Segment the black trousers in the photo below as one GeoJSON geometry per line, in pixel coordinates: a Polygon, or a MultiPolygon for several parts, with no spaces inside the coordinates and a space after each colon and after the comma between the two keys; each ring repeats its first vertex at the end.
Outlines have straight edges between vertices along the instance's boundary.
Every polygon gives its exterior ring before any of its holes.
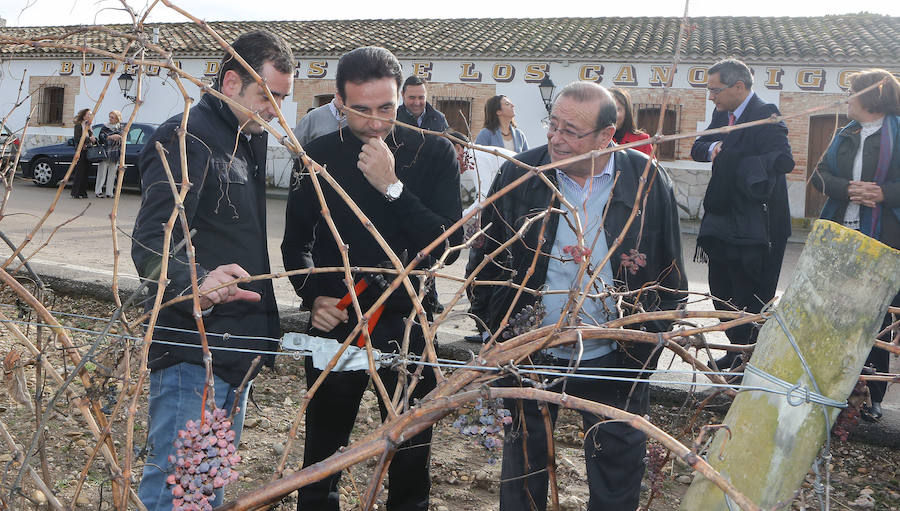
{"type": "MultiPolygon", "coordinates": [[[[787,240],[774,241],[771,249],[749,247],[721,246],[721,250],[709,251],[708,278],[710,293],[721,301],[714,301],[715,308],[719,310],[734,310],[732,307],[752,313],[759,313],[765,304],[775,296],[787,240]]],[[[728,329],[725,333],[731,343],[741,345],[750,344],[756,341],[758,328],[751,323],[728,329]]]]}
{"type": "MultiPolygon", "coordinates": [[[[605,419],[589,413],[581,413],[585,433],[584,450],[590,496],[587,509],[591,511],[634,510],[639,504],[641,482],[645,468],[646,446],[646,434],[625,424],[617,422],[598,423],[605,419]]],[[[505,400],[504,405],[510,410],[513,420],[512,424],[506,427],[501,471],[500,500],[500,511],[546,510],[549,476],[546,470],[548,461],[547,432],[539,402],[523,400],[505,400]]],[[[636,414],[646,414],[649,401],[649,386],[645,383],[634,385],[630,382],[569,378],[565,388],[566,394],[591,400],[625,409],[636,414]]],[[[580,367],[622,367],[627,365],[621,352],[615,351],[603,357],[582,362],[580,367]]],[[[558,406],[547,404],[554,428],[558,412],[558,406]]],[[[591,373],[633,377],[632,373],[601,373],[591,373]]],[[[564,366],[567,361],[559,360],[557,364],[564,366]]],[[[552,390],[561,391],[561,384],[552,390]]]]}
{"type": "Polygon", "coordinates": [[[90,163],[87,160],[86,151],[83,150],[73,171],[71,191],[71,196],[74,198],[80,197],[86,195],[88,175],[91,169],[90,163]]]}
{"type": "MultiPolygon", "coordinates": [[[[312,398],[306,412],[306,430],[303,467],[307,467],[325,459],[347,444],[354,425],[362,396],[368,385],[369,377],[366,371],[330,372],[312,398]]],[[[430,486],[430,448],[432,429],[428,428],[400,445],[388,468],[388,492],[387,509],[391,511],[428,510],[430,486]]],[[[340,510],[338,485],[341,476],[339,472],[299,490],[298,510],[311,511],[336,511],[340,510]]],[[[389,340],[401,341],[403,334],[403,317],[385,312],[372,335],[376,347],[384,350],[389,340]]],[[[422,398],[436,386],[432,368],[424,368],[422,378],[407,401],[422,398]]],[[[390,395],[394,392],[400,373],[390,369],[380,369],[378,373],[390,395]]],[[[409,351],[421,354],[424,346],[424,339],[420,328],[413,327],[409,351]]],[[[322,371],[313,367],[311,357],[306,357],[305,366],[308,388],[316,381],[322,371]]],[[[379,404],[382,420],[386,417],[386,409],[379,395],[379,404]]],[[[412,378],[406,377],[408,385],[412,378]]]]}
{"type": "MultiPolygon", "coordinates": [[[[890,372],[890,353],[884,350],[873,347],[864,365],[871,367],[876,371],[885,373],[890,372]]],[[[881,403],[886,392],[887,382],[879,381],[870,381],[866,383],[870,391],[871,401],[881,403]]],[[[893,323],[891,314],[886,314],[881,327],[882,331],[893,323]]],[[[892,336],[890,331],[880,337],[879,339],[886,342],[891,342],[892,336]]],[[[900,293],[894,297],[891,306],[900,307],[900,293]]]]}

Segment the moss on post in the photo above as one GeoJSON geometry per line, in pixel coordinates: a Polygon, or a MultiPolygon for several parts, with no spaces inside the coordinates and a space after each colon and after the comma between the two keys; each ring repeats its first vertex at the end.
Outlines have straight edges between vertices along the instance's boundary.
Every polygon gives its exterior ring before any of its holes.
{"type": "MultiPolygon", "coordinates": [[[[786,382],[814,390],[813,386],[785,330],[792,335],[809,367],[822,395],[838,401],[846,401],[870,350],[890,302],[900,287],[900,252],[852,230],[831,222],[817,220],[810,234],[791,281],[776,309],[784,329],[775,317],[770,317],[761,331],[749,364],[786,382]]],[[[763,508],[770,508],[779,502],[789,501],[802,482],[826,439],[827,430],[822,405],[805,402],[801,392],[794,392],[790,404],[784,395],[762,391],[746,390],[738,394],[725,419],[732,432],[731,439],[720,429],[709,448],[709,463],[745,495],[763,508]]],[[[729,510],[723,491],[698,474],[683,500],[681,510],[729,510]]],[[[773,384],[750,372],[744,374],[743,386],[774,388],[773,384]]],[[[833,423],[840,409],[828,408],[829,423],[833,423]]]]}

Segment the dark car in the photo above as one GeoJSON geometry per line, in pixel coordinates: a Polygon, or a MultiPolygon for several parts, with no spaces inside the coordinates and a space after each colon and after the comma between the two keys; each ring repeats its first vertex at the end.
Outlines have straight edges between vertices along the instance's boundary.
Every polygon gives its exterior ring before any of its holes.
{"type": "MultiPolygon", "coordinates": [[[[32,179],[34,183],[40,186],[56,186],[65,174],[73,159],[76,145],[76,141],[70,137],[66,143],[32,148],[24,152],[20,158],[19,166],[23,177],[32,179]]],[[[138,155],[155,130],[157,126],[140,123],[133,123],[126,139],[125,171],[123,187],[140,188],[140,174],[137,167],[138,155]]],[[[90,163],[91,167],[88,179],[95,179],[98,163],[90,163]]],[[[98,137],[102,124],[93,126],[94,137],[98,137]]]]}
{"type": "Polygon", "coordinates": [[[9,162],[14,162],[19,149],[20,141],[18,137],[6,126],[0,123],[0,168],[5,168],[9,162]]]}

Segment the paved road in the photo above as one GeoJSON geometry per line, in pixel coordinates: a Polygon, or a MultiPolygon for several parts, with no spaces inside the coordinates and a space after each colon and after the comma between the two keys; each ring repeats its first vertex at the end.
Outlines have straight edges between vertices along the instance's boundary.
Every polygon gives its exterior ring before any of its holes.
{"type": "MultiPolygon", "coordinates": [[[[71,199],[66,190],[42,228],[34,234],[32,242],[24,251],[39,272],[77,279],[106,283],[110,282],[115,259],[110,216],[113,199],[71,199]],[[35,250],[46,243],[37,254],[32,255],[35,250]]],[[[0,225],[0,230],[16,243],[21,243],[46,212],[55,194],[55,189],[39,188],[28,182],[19,180],[15,184],[0,225]]],[[[118,272],[120,278],[136,281],[136,273],[130,258],[130,235],[141,197],[137,192],[125,192],[121,197],[116,219],[119,249],[118,272]]],[[[280,247],[284,225],[285,200],[277,198],[285,194],[276,192],[267,204],[268,244],[273,271],[283,270],[280,247]]],[[[691,292],[708,293],[705,267],[692,261],[695,246],[694,225],[685,225],[683,239],[684,258],[691,292]]],[[[442,342],[460,342],[463,336],[474,332],[472,322],[463,315],[469,304],[463,299],[454,309],[453,317],[439,329],[442,342]]],[[[788,245],[779,287],[779,294],[790,279],[803,246],[804,232],[797,232],[788,245]]],[[[274,281],[279,306],[293,308],[300,303],[286,278],[274,281]]],[[[885,403],[886,421],[900,432],[900,395],[892,390],[885,403]]],[[[442,303],[448,303],[457,289],[454,282],[438,282],[438,288],[442,303]]],[[[456,275],[463,275],[467,254],[463,254],[446,272],[456,275]]],[[[684,375],[660,374],[656,378],[685,382],[689,378],[684,375]]],[[[671,366],[665,358],[659,366],[675,369],[687,369],[686,365],[676,361],[671,366]]],[[[709,301],[699,301],[691,304],[691,308],[699,310],[712,308],[709,301]]],[[[0,249],[0,254],[7,258],[12,250],[4,245],[0,249]]],[[[712,340],[726,342],[724,334],[713,334],[712,340]]],[[[477,351],[477,344],[470,347],[477,351]]]]}

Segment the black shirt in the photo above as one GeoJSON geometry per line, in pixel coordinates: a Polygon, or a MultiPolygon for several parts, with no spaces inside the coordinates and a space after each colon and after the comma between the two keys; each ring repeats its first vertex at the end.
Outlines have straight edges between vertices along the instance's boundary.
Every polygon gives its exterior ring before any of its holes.
{"type": "MultiPolygon", "coordinates": [[[[380,191],[371,186],[357,166],[358,157],[363,143],[347,128],[312,141],[305,150],[310,158],[324,166],[368,218],[398,256],[405,251],[410,260],[461,217],[458,164],[455,152],[449,140],[431,135],[425,135],[397,126],[385,141],[394,155],[396,175],[404,184],[402,195],[395,201],[388,201],[380,191]]],[[[322,216],[322,209],[309,175],[306,171],[290,193],[286,211],[285,234],[282,247],[285,270],[316,267],[340,267],[343,263],[335,238],[322,216]]],[[[333,188],[323,179],[319,177],[328,210],[344,243],[347,247],[351,266],[376,266],[388,262],[388,256],[365,226],[333,188]]],[[[293,276],[290,282],[309,308],[317,296],[343,297],[347,292],[343,272],[293,276]]],[[[386,301],[385,310],[407,313],[412,309],[406,290],[401,287],[386,301]]],[[[450,236],[448,241],[431,252],[431,256],[440,257],[446,247],[461,244],[462,230],[458,230],[450,236]]],[[[367,292],[360,296],[361,305],[371,304],[381,293],[367,292]]],[[[446,259],[448,264],[454,261],[458,254],[454,253],[446,259]]]]}

